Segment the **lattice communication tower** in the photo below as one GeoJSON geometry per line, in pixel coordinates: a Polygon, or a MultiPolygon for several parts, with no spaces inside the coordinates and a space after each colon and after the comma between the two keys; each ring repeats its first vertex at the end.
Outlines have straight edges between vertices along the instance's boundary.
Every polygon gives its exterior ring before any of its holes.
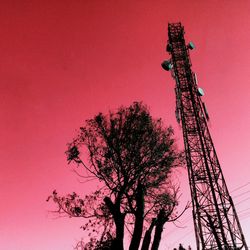
{"type": "Polygon", "coordinates": [[[201,98],[204,93],[202,89],[197,86],[197,79],[195,74],[191,69],[191,62],[189,54],[189,50],[195,49],[193,43],[186,44],[184,37],[184,27],[179,23],[172,23],[168,25],[168,41],[166,49],[171,56],[171,59],[163,62],[162,65],[163,69],[170,71],[176,83],[175,91],[176,95],[176,116],[177,120],[182,126],[184,141],[187,165],[192,202],[193,210],[193,217],[197,247],[197,249],[211,250],[248,249],[232,199],[228,190],[207,124],[209,117],[206,107],[201,98]]]}

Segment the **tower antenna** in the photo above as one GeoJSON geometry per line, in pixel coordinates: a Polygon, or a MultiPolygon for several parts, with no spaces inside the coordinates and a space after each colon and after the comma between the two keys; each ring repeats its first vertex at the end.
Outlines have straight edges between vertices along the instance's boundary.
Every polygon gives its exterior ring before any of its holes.
{"type": "Polygon", "coordinates": [[[168,26],[168,41],[166,50],[170,53],[171,59],[163,62],[162,66],[164,70],[170,71],[176,83],[175,91],[176,95],[176,117],[178,122],[181,122],[183,133],[188,174],[192,200],[194,225],[197,247],[198,250],[216,250],[225,250],[248,249],[233,202],[228,190],[220,165],[210,133],[207,124],[209,117],[206,107],[201,98],[204,94],[203,90],[198,87],[196,74],[192,72],[189,51],[195,48],[193,43],[186,44],[184,37],[184,27],[179,23],[170,23],[168,26]]]}

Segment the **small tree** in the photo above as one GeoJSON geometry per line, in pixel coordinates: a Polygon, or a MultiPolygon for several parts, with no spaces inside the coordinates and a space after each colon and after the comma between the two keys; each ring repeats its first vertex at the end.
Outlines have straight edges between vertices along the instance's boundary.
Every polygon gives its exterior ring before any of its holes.
{"type": "Polygon", "coordinates": [[[82,167],[82,176],[89,179],[97,178],[103,185],[100,189],[82,199],[74,193],[64,197],[59,197],[55,190],[51,197],[57,205],[59,213],[65,213],[70,216],[86,218],[90,220],[83,226],[84,230],[91,230],[99,236],[99,240],[92,237],[84,249],[106,249],[103,244],[110,249],[123,250],[123,244],[125,228],[131,233],[131,239],[129,250],[137,250],[142,240],[145,226],[146,231],[142,245],[143,250],[148,249],[153,229],[155,228],[152,250],[158,249],[164,224],[175,216],[174,211],[178,203],[177,194],[178,188],[170,183],[170,175],[173,168],[180,165],[180,155],[176,148],[172,128],[163,126],[161,119],[153,119],[145,105],[135,102],[129,108],[120,107],[116,113],[110,112],[107,116],[100,113],[92,119],[86,121],[86,125],[80,128],[78,136],[68,145],[67,156],[68,162],[74,162],[78,167],[82,167]]]}
{"type": "MultiPolygon", "coordinates": [[[[186,250],[186,248],[184,248],[182,244],[179,244],[178,250],[186,250]]],[[[189,245],[187,249],[187,250],[191,250],[191,246],[189,245]]],[[[175,250],[177,250],[177,248],[172,249],[175,250]]]]}

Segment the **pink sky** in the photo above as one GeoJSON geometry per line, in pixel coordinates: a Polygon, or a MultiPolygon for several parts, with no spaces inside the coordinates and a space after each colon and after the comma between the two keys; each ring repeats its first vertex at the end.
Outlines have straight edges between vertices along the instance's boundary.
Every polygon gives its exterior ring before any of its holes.
{"type": "MultiPolygon", "coordinates": [[[[46,203],[46,198],[56,188],[61,195],[74,191],[84,194],[88,191],[90,185],[81,185],[68,166],[65,157],[66,143],[70,141],[84,121],[100,111],[104,112],[122,105],[128,105],[137,100],[149,105],[154,116],[163,118],[166,124],[173,124],[181,149],[182,135],[174,116],[174,83],[169,74],[161,69],[160,63],[169,56],[165,52],[168,22],[182,22],[185,27],[187,41],[192,40],[198,48],[191,53],[193,69],[197,74],[200,85],[205,91],[205,100],[211,119],[210,128],[229,190],[246,185],[232,193],[247,242],[250,244],[250,123],[250,28],[250,2],[246,0],[175,1],[163,0],[117,1],[113,0],[103,1],[93,0],[77,1],[26,1],[10,0],[1,2],[0,13],[0,71],[1,135],[0,148],[1,152],[0,165],[1,170],[0,181],[0,245],[3,250],[68,250],[81,238],[82,232],[79,228],[82,224],[81,219],[55,218],[47,211],[53,209],[52,204],[46,203]]],[[[164,241],[160,249],[171,249],[181,242],[194,246],[193,225],[188,213],[182,218],[182,225],[186,221],[185,228],[178,228],[167,224],[163,236],[164,241]]],[[[190,198],[185,171],[179,177],[182,182],[182,196],[180,210],[190,198]]]]}

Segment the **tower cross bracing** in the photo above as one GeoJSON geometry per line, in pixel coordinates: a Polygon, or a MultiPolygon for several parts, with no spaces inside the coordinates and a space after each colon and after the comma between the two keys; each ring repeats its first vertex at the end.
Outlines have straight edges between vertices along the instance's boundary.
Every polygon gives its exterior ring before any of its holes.
{"type": "Polygon", "coordinates": [[[202,101],[201,97],[204,92],[198,87],[195,73],[191,69],[192,64],[190,58],[189,51],[194,48],[193,42],[186,45],[184,37],[184,27],[179,23],[172,23],[168,25],[168,38],[167,50],[171,56],[171,59],[162,63],[163,68],[170,71],[176,83],[175,89],[176,97],[176,115],[177,121],[181,123],[183,134],[186,158],[193,210],[193,217],[197,247],[197,249],[211,250],[248,249],[233,202],[228,190],[220,165],[212,139],[208,128],[207,121],[209,118],[205,105],[202,101]]]}

